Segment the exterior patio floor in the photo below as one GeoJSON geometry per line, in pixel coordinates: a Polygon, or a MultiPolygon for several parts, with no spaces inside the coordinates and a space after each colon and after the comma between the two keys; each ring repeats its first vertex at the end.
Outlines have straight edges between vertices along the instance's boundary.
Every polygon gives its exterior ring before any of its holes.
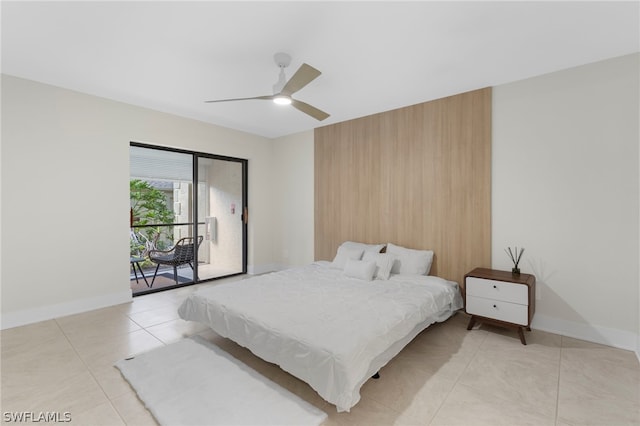
{"type": "MultiPolygon", "coordinates": [[[[173,278],[173,268],[161,267],[159,270],[152,287],[150,288],[155,270],[155,266],[150,268],[142,268],[148,284],[146,283],[138,270],[137,272],[138,278],[137,282],[132,267],[130,275],[130,286],[134,296],[156,290],[175,286],[176,282],[173,278]]],[[[241,270],[237,271],[227,268],[216,267],[215,265],[202,264],[198,266],[200,281],[222,277],[236,274],[242,272],[241,270]]],[[[187,265],[177,269],[179,284],[188,284],[188,281],[193,281],[193,270],[187,265]]]]}

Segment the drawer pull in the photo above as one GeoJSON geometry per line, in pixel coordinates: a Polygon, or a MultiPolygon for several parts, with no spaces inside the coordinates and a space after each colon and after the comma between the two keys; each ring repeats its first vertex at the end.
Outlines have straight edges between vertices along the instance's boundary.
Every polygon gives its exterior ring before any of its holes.
{"type": "Polygon", "coordinates": [[[495,285],[492,286],[494,287],[492,288],[497,289],[497,286],[495,285]]]}
{"type": "Polygon", "coordinates": [[[497,307],[494,303],[493,308],[497,308],[497,307]]]}

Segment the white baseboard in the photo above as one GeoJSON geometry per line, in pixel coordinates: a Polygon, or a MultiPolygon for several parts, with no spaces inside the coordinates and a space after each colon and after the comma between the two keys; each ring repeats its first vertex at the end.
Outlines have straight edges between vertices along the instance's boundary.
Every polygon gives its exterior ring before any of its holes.
{"type": "Polygon", "coordinates": [[[84,299],[36,308],[1,314],[0,329],[7,329],[38,322],[89,311],[129,302],[132,300],[132,295],[131,290],[126,290],[121,292],[102,296],[84,299]]]}
{"type": "Polygon", "coordinates": [[[536,329],[574,338],[632,351],[640,358],[638,354],[640,350],[638,346],[639,338],[638,334],[632,332],[599,326],[560,319],[535,313],[531,327],[536,329]]]}
{"type": "Polygon", "coordinates": [[[258,275],[270,272],[278,271],[282,270],[286,268],[284,265],[276,263],[270,263],[272,264],[254,265],[247,265],[247,273],[251,275],[258,275]]]}

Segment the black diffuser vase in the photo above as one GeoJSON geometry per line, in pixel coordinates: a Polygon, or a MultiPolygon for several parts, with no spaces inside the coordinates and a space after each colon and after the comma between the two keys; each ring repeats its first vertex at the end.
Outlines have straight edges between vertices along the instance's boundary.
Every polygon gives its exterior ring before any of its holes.
{"type": "Polygon", "coordinates": [[[509,246],[505,251],[509,256],[514,264],[514,266],[512,269],[512,274],[516,275],[520,275],[520,270],[518,266],[525,248],[521,248],[519,252],[518,251],[517,246],[515,249],[515,253],[509,246]]]}

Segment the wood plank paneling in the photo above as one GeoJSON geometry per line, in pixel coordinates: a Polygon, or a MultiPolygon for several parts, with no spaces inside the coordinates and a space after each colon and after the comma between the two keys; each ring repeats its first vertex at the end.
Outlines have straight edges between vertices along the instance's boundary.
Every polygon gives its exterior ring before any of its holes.
{"type": "Polygon", "coordinates": [[[491,88],[479,90],[315,129],[315,260],[332,260],[341,241],[349,240],[370,243],[392,243],[410,248],[434,250],[435,257],[431,273],[463,284],[464,274],[476,267],[491,267],[491,88]]]}

